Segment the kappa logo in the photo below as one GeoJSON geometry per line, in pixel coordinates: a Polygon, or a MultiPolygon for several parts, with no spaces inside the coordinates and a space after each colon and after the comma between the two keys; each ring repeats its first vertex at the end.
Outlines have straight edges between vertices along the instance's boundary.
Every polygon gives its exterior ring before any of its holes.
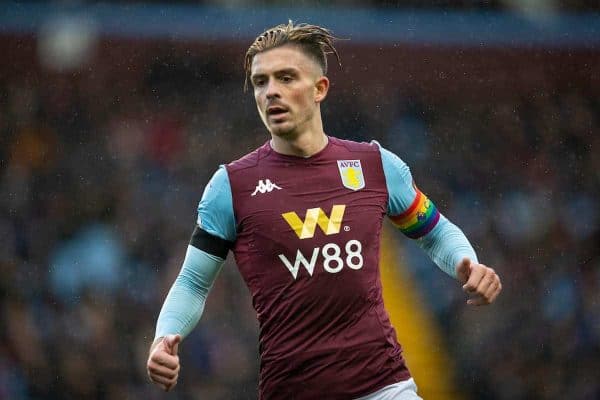
{"type": "Polygon", "coordinates": [[[265,179],[264,182],[261,178],[258,183],[255,190],[250,196],[254,196],[258,193],[264,194],[265,193],[273,191],[275,189],[281,190],[282,188],[277,185],[274,183],[272,183],[270,179],[265,179]]]}
{"type": "Polygon", "coordinates": [[[283,213],[282,216],[300,239],[314,238],[317,224],[326,235],[339,234],[345,210],[345,205],[333,205],[330,218],[321,208],[312,208],[307,210],[304,222],[294,211],[283,213]]]}

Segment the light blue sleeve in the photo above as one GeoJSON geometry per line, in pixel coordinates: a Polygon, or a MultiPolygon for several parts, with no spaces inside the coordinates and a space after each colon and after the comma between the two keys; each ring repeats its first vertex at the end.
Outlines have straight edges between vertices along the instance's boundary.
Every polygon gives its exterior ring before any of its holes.
{"type": "MultiPolygon", "coordinates": [[[[464,257],[470,258],[474,262],[478,262],[477,256],[473,248],[461,229],[440,214],[440,218],[434,228],[429,232],[415,241],[439,268],[452,277],[456,278],[455,268],[464,257]]],[[[382,147],[379,145],[389,198],[387,209],[388,215],[399,215],[408,209],[413,202],[417,193],[414,185],[412,176],[409,167],[398,156],[382,147]]]]}
{"type": "Polygon", "coordinates": [[[417,244],[424,250],[435,264],[447,274],[456,279],[456,267],[461,260],[465,257],[478,264],[478,259],[475,251],[461,229],[447,219],[441,214],[440,218],[436,226],[426,235],[416,240],[417,244]]]}
{"type": "Polygon", "coordinates": [[[203,312],[207,295],[215,280],[222,266],[224,260],[189,245],[181,270],[166,298],[158,318],[155,335],[155,339],[170,334],[180,334],[184,337],[188,335],[197,324],[203,312]]]}
{"type": "Polygon", "coordinates": [[[378,146],[380,150],[387,187],[389,196],[387,210],[387,215],[399,215],[409,208],[413,202],[417,194],[413,184],[413,179],[409,168],[406,163],[395,154],[384,148],[378,143],[374,141],[378,146]]]}
{"type": "Polygon", "coordinates": [[[198,207],[198,214],[197,223],[200,228],[209,233],[228,241],[234,242],[236,238],[236,226],[233,207],[231,187],[225,166],[220,166],[206,186],[198,207]]]}

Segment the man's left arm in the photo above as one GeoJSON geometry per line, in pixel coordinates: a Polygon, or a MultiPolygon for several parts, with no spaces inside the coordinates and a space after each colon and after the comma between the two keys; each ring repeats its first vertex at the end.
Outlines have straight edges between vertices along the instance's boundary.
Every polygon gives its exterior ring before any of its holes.
{"type": "Polygon", "coordinates": [[[466,304],[475,305],[483,305],[492,303],[500,293],[502,287],[499,277],[493,269],[483,264],[479,263],[475,252],[462,230],[440,214],[440,218],[434,228],[428,233],[421,237],[416,239],[417,243],[440,268],[463,284],[462,288],[470,297],[466,304]]]}
{"type": "Polygon", "coordinates": [[[395,226],[401,230],[408,237],[414,239],[440,269],[456,279],[463,285],[463,290],[471,296],[467,303],[471,305],[482,305],[492,303],[500,292],[502,287],[499,277],[493,269],[479,263],[475,251],[462,231],[439,212],[433,202],[415,186],[409,167],[399,157],[380,146],[381,157],[389,195],[388,206],[388,215],[395,226]]]}

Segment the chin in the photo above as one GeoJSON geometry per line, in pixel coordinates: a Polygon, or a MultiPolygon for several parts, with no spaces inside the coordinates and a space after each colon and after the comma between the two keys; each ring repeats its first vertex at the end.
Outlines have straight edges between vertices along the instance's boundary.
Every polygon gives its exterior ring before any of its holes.
{"type": "Polygon", "coordinates": [[[295,127],[285,124],[280,124],[273,126],[269,126],[269,130],[271,134],[280,137],[284,138],[285,137],[293,136],[295,131],[295,127]]]}

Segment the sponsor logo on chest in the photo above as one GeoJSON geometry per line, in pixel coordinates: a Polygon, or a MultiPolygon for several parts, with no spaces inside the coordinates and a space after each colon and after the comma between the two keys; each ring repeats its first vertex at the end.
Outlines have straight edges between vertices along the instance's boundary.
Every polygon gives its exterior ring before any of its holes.
{"type": "Polygon", "coordinates": [[[330,217],[320,208],[313,208],[306,210],[306,215],[304,221],[294,211],[283,213],[282,216],[289,226],[293,229],[297,236],[301,239],[313,238],[315,233],[317,224],[326,235],[330,235],[339,233],[345,209],[345,205],[333,205],[330,217]]]}
{"type": "MultiPolygon", "coordinates": [[[[363,266],[362,244],[359,240],[351,239],[341,246],[335,242],[326,243],[325,245],[313,248],[309,255],[303,253],[299,248],[294,256],[279,253],[278,257],[291,274],[295,281],[298,277],[301,266],[312,276],[317,265],[322,265],[325,272],[332,274],[339,273],[345,266],[353,270],[360,270],[363,266]]],[[[313,208],[306,210],[304,221],[300,218],[296,212],[292,211],[280,214],[299,239],[314,239],[317,225],[326,236],[335,235],[340,232],[346,207],[346,205],[342,205],[333,205],[329,217],[322,208],[313,208]]],[[[350,226],[344,226],[344,231],[350,231],[350,226]]]]}

